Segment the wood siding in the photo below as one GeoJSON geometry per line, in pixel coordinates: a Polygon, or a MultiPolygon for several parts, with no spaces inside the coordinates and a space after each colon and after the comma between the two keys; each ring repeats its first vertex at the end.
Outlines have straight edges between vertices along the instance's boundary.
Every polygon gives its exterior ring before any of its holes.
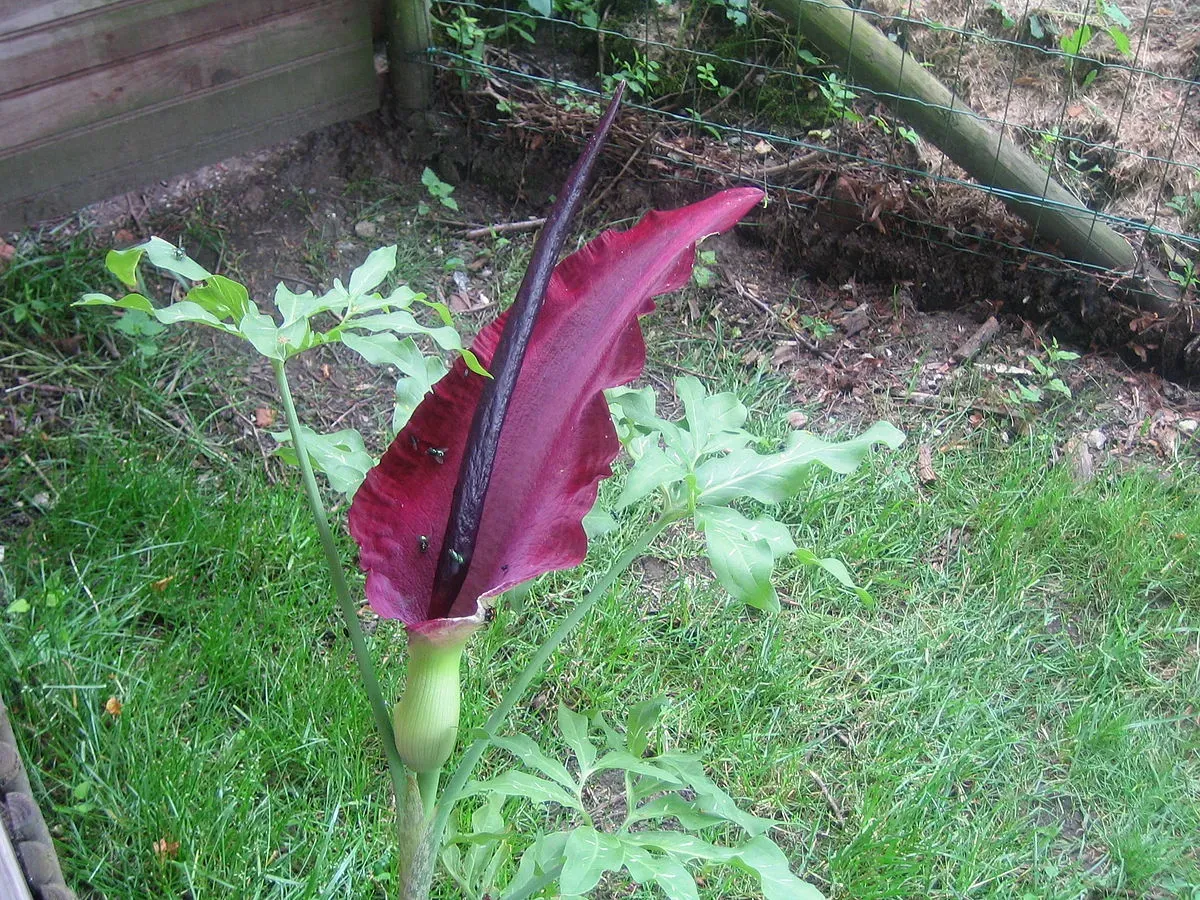
{"type": "Polygon", "coordinates": [[[371,3],[353,0],[0,0],[0,230],[16,229],[180,172],[370,111],[378,106],[378,87],[373,65],[371,3]]]}

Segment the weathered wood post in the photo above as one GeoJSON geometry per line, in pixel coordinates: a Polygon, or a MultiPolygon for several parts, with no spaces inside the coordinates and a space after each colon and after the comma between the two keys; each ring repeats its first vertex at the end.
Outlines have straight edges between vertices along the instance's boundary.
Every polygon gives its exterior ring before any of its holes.
{"type": "Polygon", "coordinates": [[[389,73],[396,105],[401,109],[415,110],[428,108],[432,104],[433,82],[433,70],[426,55],[433,42],[428,0],[390,0],[388,7],[388,51],[389,73]]]}
{"type": "MultiPolygon", "coordinates": [[[[950,90],[867,19],[839,0],[765,0],[765,5],[793,25],[851,80],[886,98],[907,121],[982,184],[991,187],[1013,211],[1029,221],[1037,238],[1055,244],[1068,259],[1127,274],[1140,266],[1131,244],[1061,185],[1028,154],[950,90]]],[[[1162,272],[1142,265],[1141,269],[1155,291],[1173,299],[1178,295],[1162,272]]]]}

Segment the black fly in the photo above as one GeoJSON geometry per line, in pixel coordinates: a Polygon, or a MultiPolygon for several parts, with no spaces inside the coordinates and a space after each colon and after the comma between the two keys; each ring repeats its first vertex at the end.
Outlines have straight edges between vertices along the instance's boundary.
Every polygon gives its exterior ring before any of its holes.
{"type": "Polygon", "coordinates": [[[442,448],[430,447],[426,452],[428,456],[432,458],[439,465],[443,464],[445,459],[446,449],[442,448]]]}
{"type": "Polygon", "coordinates": [[[429,548],[429,538],[425,535],[421,535],[418,539],[419,549],[422,554],[426,553],[429,548]]]}

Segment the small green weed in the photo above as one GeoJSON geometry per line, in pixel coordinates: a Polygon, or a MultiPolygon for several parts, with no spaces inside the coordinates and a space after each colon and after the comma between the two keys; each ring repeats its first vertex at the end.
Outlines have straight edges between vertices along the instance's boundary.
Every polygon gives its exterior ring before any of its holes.
{"type": "MultiPolygon", "coordinates": [[[[430,198],[445,207],[455,211],[459,210],[458,202],[452,197],[455,188],[451,185],[442,181],[432,169],[427,167],[422,171],[421,182],[425,187],[430,198]]],[[[423,215],[429,214],[430,206],[422,200],[418,204],[418,214],[423,215]]]]}

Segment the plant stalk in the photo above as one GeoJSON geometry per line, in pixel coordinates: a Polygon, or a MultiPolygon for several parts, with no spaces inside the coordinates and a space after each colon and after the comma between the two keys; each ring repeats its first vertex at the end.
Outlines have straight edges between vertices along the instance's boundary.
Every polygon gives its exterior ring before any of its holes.
{"type": "Polygon", "coordinates": [[[389,710],[380,686],[344,573],[343,564],[330,529],[327,516],[301,430],[283,361],[271,360],[300,469],[309,506],[316,525],[337,599],[351,642],[361,678],[367,694],[378,733],[385,750],[398,810],[404,809],[407,781],[406,769],[396,750],[389,710]]]}
{"type": "Polygon", "coordinates": [[[491,736],[501,728],[536,676],[545,671],[545,666],[551,655],[589,613],[599,599],[606,594],[615,582],[667,527],[681,517],[681,513],[672,512],[666,514],[651,525],[612,565],[604,575],[575,606],[543,644],[535,652],[516,679],[512,682],[482,728],[486,735],[477,738],[465,752],[446,785],[436,811],[433,828],[434,846],[439,847],[454,806],[468,779],[491,741],[491,736]]]}

